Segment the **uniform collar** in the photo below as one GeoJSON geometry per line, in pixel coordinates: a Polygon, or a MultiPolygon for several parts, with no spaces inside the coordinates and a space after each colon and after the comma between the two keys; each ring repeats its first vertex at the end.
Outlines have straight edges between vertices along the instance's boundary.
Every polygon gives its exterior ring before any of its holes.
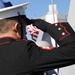
{"type": "Polygon", "coordinates": [[[3,43],[15,41],[17,40],[11,37],[3,37],[1,38],[0,39],[0,43],[3,43]]]}

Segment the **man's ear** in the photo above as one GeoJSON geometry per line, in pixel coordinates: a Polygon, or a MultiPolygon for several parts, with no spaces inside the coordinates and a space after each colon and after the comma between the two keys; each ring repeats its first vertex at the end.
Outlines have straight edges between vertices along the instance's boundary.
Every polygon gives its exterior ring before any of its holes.
{"type": "Polygon", "coordinates": [[[18,30],[18,23],[15,23],[13,27],[13,30],[17,32],[18,30]]]}

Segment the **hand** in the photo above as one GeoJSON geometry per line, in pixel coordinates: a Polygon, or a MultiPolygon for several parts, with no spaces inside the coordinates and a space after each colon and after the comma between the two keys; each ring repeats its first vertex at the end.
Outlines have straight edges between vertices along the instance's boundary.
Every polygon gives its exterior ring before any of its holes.
{"type": "Polygon", "coordinates": [[[29,25],[32,23],[31,20],[32,19],[27,18],[25,14],[24,17],[21,18],[24,18],[28,26],[29,25]]]}
{"type": "Polygon", "coordinates": [[[46,32],[47,29],[47,25],[51,24],[41,19],[33,19],[31,20],[33,25],[45,32],[46,32]]]}

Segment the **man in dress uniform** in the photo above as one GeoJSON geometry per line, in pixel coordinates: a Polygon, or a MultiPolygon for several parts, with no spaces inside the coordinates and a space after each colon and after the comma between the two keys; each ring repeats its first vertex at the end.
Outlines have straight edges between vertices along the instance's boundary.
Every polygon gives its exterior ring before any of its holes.
{"type": "Polygon", "coordinates": [[[70,26],[69,23],[65,22],[61,23],[51,24],[43,20],[39,19],[33,20],[32,18],[31,20],[27,18],[26,17],[24,14],[24,9],[28,4],[29,3],[24,3],[24,4],[13,6],[1,9],[0,12],[0,75],[31,75],[38,72],[42,72],[53,69],[66,66],[71,65],[75,63],[75,35],[73,30],[70,26]],[[52,49],[51,51],[46,49],[47,50],[43,50],[46,48],[41,48],[36,45],[33,41],[29,41],[25,39],[24,40],[25,30],[25,26],[29,24],[33,24],[34,25],[43,31],[49,33],[56,41],[58,43],[60,47],[51,49],[52,49]]]}

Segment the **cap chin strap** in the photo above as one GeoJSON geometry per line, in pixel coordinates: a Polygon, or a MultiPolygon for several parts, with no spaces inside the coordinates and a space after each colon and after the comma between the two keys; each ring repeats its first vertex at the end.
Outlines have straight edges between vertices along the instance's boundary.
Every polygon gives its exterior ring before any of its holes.
{"type": "Polygon", "coordinates": [[[23,35],[23,25],[21,20],[21,16],[19,15],[18,14],[18,19],[21,26],[20,29],[21,27],[21,32],[20,36],[21,34],[21,38],[22,40],[24,36],[23,35]]]}
{"type": "Polygon", "coordinates": [[[24,17],[24,15],[19,15],[18,17],[18,21],[20,25],[20,31],[21,39],[27,39],[26,36],[26,29],[25,29],[27,25],[27,23],[24,17]]]}
{"type": "Polygon", "coordinates": [[[24,26],[26,26],[28,25],[31,24],[31,20],[26,17],[26,15],[20,15],[20,12],[17,12],[18,15],[18,19],[21,26],[21,39],[25,38],[27,39],[26,36],[24,35],[24,32],[26,34],[26,31],[23,30],[26,28],[24,26]],[[22,20],[24,20],[22,21],[22,20]],[[23,22],[23,21],[25,21],[23,22]],[[24,23],[26,23],[24,24],[24,23]]]}

